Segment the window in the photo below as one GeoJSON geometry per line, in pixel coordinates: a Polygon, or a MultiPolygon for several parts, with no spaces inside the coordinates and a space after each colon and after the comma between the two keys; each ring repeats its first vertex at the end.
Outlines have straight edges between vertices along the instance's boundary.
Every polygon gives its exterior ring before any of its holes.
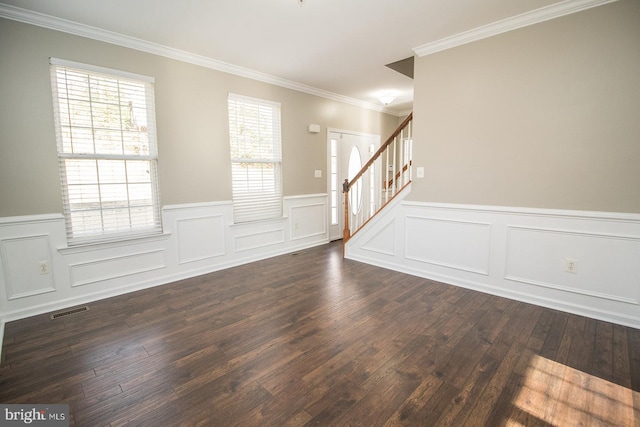
{"type": "Polygon", "coordinates": [[[233,94],[229,94],[228,100],[231,166],[232,166],[232,187],[234,214],[234,222],[238,223],[282,217],[281,141],[280,122],[280,104],[272,102],[233,94]]]}
{"type": "Polygon", "coordinates": [[[128,237],[136,235],[162,232],[157,179],[157,149],[155,127],[154,94],[152,78],[51,58],[50,63],[58,155],[69,244],[128,237]]]}
{"type": "Polygon", "coordinates": [[[331,138],[330,143],[330,169],[331,195],[330,199],[331,217],[331,225],[338,225],[338,160],[337,139],[331,138]]]}

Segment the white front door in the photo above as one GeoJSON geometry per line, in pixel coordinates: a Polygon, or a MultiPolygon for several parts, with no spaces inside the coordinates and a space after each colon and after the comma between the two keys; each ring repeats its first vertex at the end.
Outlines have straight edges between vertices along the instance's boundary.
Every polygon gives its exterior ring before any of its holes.
{"type": "MultiPolygon", "coordinates": [[[[380,141],[380,136],[353,133],[351,132],[328,130],[328,155],[329,225],[330,240],[336,240],[342,238],[344,219],[344,195],[342,191],[342,184],[345,179],[351,180],[379,147],[380,141]]],[[[375,168],[364,175],[364,180],[350,190],[349,205],[350,224],[357,220],[375,203],[375,199],[380,190],[381,177],[376,177],[375,168]]]]}

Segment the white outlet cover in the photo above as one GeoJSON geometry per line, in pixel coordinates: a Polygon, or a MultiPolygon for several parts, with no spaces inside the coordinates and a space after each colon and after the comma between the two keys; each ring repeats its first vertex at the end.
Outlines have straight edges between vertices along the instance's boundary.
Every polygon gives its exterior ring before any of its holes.
{"type": "Polygon", "coordinates": [[[574,259],[566,259],[565,262],[565,271],[569,273],[576,274],[577,274],[578,266],[578,261],[574,259]]]}
{"type": "Polygon", "coordinates": [[[322,176],[322,170],[315,170],[314,173],[315,178],[321,178],[322,176]]]}
{"type": "Polygon", "coordinates": [[[39,261],[38,264],[39,271],[40,275],[45,275],[49,274],[49,266],[48,261],[39,261]]]}
{"type": "Polygon", "coordinates": [[[417,167],[416,172],[417,178],[424,178],[424,167],[417,167]]]}

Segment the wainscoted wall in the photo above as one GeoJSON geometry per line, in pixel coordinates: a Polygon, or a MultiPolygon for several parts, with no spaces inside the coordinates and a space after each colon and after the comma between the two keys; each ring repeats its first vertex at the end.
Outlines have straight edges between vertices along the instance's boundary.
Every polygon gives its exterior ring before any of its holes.
{"type": "Polygon", "coordinates": [[[355,235],[347,244],[346,253],[348,258],[463,287],[634,327],[640,328],[640,215],[630,214],[437,204],[402,201],[376,218],[369,228],[355,235]]]}
{"type": "Polygon", "coordinates": [[[0,218],[0,323],[0,343],[4,322],[90,302],[96,300],[162,284],[322,244],[328,243],[327,194],[314,194],[284,198],[284,217],[278,220],[247,224],[233,224],[233,212],[231,202],[165,206],[162,213],[164,233],[157,236],[103,244],[68,247],[66,242],[64,217],[59,214],[21,217],[0,218]]]}

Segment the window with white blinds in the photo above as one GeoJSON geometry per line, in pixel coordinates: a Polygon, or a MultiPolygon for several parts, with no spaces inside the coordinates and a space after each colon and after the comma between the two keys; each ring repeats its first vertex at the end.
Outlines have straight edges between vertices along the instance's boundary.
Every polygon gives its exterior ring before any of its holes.
{"type": "Polygon", "coordinates": [[[68,239],[70,244],[116,239],[162,232],[157,173],[157,146],[156,141],[153,78],[52,58],[50,64],[58,155],[68,239]]]}
{"type": "Polygon", "coordinates": [[[282,217],[281,136],[280,103],[232,94],[228,95],[230,145],[230,152],[232,171],[232,185],[234,216],[234,222],[238,223],[282,217]]]}

